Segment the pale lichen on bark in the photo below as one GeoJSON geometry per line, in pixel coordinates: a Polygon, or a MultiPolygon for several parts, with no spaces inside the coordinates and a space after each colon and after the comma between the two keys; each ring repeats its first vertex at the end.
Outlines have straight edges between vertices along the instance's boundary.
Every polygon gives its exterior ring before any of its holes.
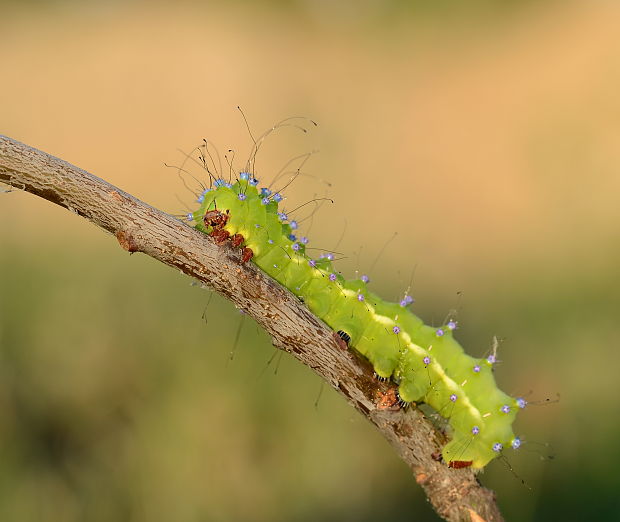
{"type": "Polygon", "coordinates": [[[481,486],[473,472],[467,469],[450,469],[435,458],[446,437],[417,409],[401,410],[389,407],[390,384],[374,380],[371,366],[342,346],[332,331],[309,311],[297,298],[251,263],[241,264],[239,254],[231,249],[215,245],[208,237],[172,216],[150,206],[99,178],[62,160],[0,134],[0,181],[67,208],[114,235],[121,247],[130,252],[142,252],[189,275],[227,298],[257,321],[272,338],[274,346],[290,353],[322,377],[377,428],[411,470],[417,483],[422,486],[429,500],[439,515],[448,521],[502,521],[493,492],[481,486]]]}

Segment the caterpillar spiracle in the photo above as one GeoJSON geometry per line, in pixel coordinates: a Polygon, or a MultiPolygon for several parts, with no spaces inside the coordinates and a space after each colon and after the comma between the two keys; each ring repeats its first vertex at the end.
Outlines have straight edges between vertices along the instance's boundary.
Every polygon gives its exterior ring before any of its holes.
{"type": "Polygon", "coordinates": [[[452,319],[440,327],[428,326],[408,309],[413,300],[408,294],[398,303],[386,302],[368,289],[366,276],[348,281],[334,269],[332,253],[313,258],[306,251],[307,238],[295,236],[299,225],[278,208],[283,196],[265,187],[260,188],[258,180],[249,172],[242,172],[234,183],[219,178],[199,196],[200,208],[187,216],[195,223],[195,228],[211,236],[219,243],[231,242],[233,246],[242,249],[242,262],[251,261],[301,299],[311,311],[336,332],[350,347],[369,360],[379,378],[392,380],[397,386],[398,400],[404,405],[411,402],[425,402],[449,422],[451,439],[442,449],[443,460],[452,468],[468,467],[481,468],[501,454],[504,448],[518,449],[522,442],[513,434],[512,425],[518,411],[526,406],[526,399],[511,397],[497,387],[492,371],[496,358],[494,353],[485,358],[476,358],[466,354],[453,335],[457,325],[452,319]]]}

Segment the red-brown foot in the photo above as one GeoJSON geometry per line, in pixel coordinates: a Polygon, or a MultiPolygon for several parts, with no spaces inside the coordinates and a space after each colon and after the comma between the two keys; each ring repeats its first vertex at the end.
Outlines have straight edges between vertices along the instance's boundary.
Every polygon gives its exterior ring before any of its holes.
{"type": "Polygon", "coordinates": [[[251,260],[253,256],[253,250],[247,247],[242,248],[242,257],[241,261],[242,263],[246,263],[251,260]]]}
{"type": "Polygon", "coordinates": [[[244,238],[241,234],[237,233],[232,236],[231,239],[232,246],[236,248],[240,247],[243,242],[244,242],[244,238]]]}
{"type": "Polygon", "coordinates": [[[230,234],[227,230],[223,229],[215,229],[213,233],[213,236],[215,240],[216,244],[221,245],[225,243],[229,238],[230,234]]]}
{"type": "Polygon", "coordinates": [[[469,467],[473,464],[473,461],[450,461],[448,465],[449,468],[460,469],[464,468],[469,467]]]}

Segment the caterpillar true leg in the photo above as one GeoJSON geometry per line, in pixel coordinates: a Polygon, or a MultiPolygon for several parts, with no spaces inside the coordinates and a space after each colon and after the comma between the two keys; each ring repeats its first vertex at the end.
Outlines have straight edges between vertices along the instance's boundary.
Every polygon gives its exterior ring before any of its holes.
{"type": "Polygon", "coordinates": [[[248,247],[244,247],[242,250],[242,257],[241,261],[242,263],[246,263],[252,259],[253,255],[254,255],[252,250],[248,247]]]}
{"type": "Polygon", "coordinates": [[[242,234],[237,233],[232,236],[231,237],[231,243],[233,247],[238,248],[244,242],[244,238],[242,234]]]}

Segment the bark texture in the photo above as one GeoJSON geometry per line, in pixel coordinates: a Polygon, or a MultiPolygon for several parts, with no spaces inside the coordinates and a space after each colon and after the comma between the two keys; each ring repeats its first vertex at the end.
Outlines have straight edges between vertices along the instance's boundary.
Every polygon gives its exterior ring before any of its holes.
{"type": "Polygon", "coordinates": [[[226,246],[217,246],[211,239],[175,218],[148,205],[99,178],[62,160],[4,136],[0,135],[0,181],[64,207],[113,234],[122,248],[130,252],[142,252],[189,275],[226,297],[256,320],[271,335],[274,346],[291,354],[321,376],[378,429],[409,468],[438,514],[448,521],[502,521],[493,492],[482,487],[470,469],[454,470],[435,459],[445,439],[419,409],[404,411],[394,406],[393,385],[374,380],[372,367],[343,346],[333,331],[312,314],[297,298],[251,263],[241,264],[239,254],[226,246]]]}

